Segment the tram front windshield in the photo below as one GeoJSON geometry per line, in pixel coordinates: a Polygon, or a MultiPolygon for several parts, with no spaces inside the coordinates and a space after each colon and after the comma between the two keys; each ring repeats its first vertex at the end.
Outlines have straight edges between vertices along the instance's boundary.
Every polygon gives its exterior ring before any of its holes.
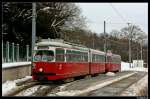
{"type": "Polygon", "coordinates": [[[53,61],[54,59],[54,52],[50,50],[36,50],[35,52],[34,61],[53,61]]]}

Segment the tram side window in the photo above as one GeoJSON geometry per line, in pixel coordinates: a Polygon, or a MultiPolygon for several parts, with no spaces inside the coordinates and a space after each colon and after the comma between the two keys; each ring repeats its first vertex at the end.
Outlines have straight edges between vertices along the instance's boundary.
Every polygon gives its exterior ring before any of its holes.
{"type": "Polygon", "coordinates": [[[104,62],[104,56],[102,55],[97,55],[97,62],[104,62]]]}
{"type": "Polygon", "coordinates": [[[116,57],[116,63],[119,64],[121,63],[121,58],[120,57],[116,57]]]}
{"type": "Polygon", "coordinates": [[[82,52],[73,50],[71,51],[72,50],[67,50],[66,53],[66,60],[69,62],[87,62],[88,61],[88,57],[87,53],[82,52]]]}
{"type": "Polygon", "coordinates": [[[118,64],[121,64],[121,57],[119,57],[118,60],[118,64]]]}
{"type": "Polygon", "coordinates": [[[98,58],[96,54],[95,57],[95,62],[98,62],[98,58]]]}
{"type": "Polygon", "coordinates": [[[113,62],[113,58],[111,56],[107,56],[107,62],[109,63],[113,62]]]}
{"type": "Polygon", "coordinates": [[[119,58],[115,57],[115,63],[118,63],[118,59],[119,58]]]}
{"type": "Polygon", "coordinates": [[[84,56],[84,60],[82,61],[87,62],[88,62],[88,53],[84,53],[83,56],[84,56]]]}
{"type": "Polygon", "coordinates": [[[97,59],[96,56],[97,58],[96,54],[92,54],[92,62],[96,62],[97,60],[97,59]]]}
{"type": "Polygon", "coordinates": [[[116,58],[116,62],[118,65],[119,61],[119,58],[117,56],[116,58]]]}
{"type": "Polygon", "coordinates": [[[78,55],[77,61],[79,62],[83,62],[83,53],[82,52],[78,52],[77,57],[78,55]]]}
{"type": "Polygon", "coordinates": [[[67,50],[66,53],[66,58],[67,62],[78,62],[80,59],[79,52],[77,51],[71,50],[67,50]]]}
{"type": "Polygon", "coordinates": [[[80,58],[79,53],[80,55],[79,51],[72,51],[72,61],[75,62],[79,62],[80,58]]]}
{"type": "Polygon", "coordinates": [[[96,55],[92,54],[92,62],[95,62],[95,56],[96,55]]]}
{"type": "Polygon", "coordinates": [[[101,55],[97,55],[98,57],[97,63],[98,62],[102,62],[102,56],[101,55]]]}
{"type": "Polygon", "coordinates": [[[67,62],[71,62],[72,60],[71,50],[67,50],[66,53],[66,58],[67,62]]]}
{"type": "Polygon", "coordinates": [[[100,56],[98,55],[96,55],[96,62],[100,62],[100,56]]]}
{"type": "Polygon", "coordinates": [[[105,57],[106,56],[102,55],[102,62],[105,62],[105,57]]]}
{"type": "Polygon", "coordinates": [[[58,48],[56,48],[56,61],[60,61],[63,62],[64,60],[64,49],[58,48]]]}
{"type": "Polygon", "coordinates": [[[92,62],[103,62],[104,60],[104,56],[102,55],[92,54],[92,62]]]}
{"type": "Polygon", "coordinates": [[[118,64],[119,62],[119,58],[115,56],[112,58],[113,63],[114,63],[118,64]]]}
{"type": "Polygon", "coordinates": [[[112,63],[116,63],[115,58],[113,55],[112,59],[112,63]]]}

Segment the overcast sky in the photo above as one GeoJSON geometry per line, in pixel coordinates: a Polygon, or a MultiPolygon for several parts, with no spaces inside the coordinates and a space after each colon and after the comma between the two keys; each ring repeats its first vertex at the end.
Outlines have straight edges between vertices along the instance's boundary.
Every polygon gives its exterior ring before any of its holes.
{"type": "Polygon", "coordinates": [[[104,19],[106,22],[106,32],[109,32],[114,29],[120,30],[123,27],[127,26],[126,22],[130,22],[139,26],[144,32],[148,33],[148,3],[75,3],[81,8],[82,15],[86,17],[87,18],[88,28],[94,32],[98,33],[102,33],[104,30],[104,19]],[[119,13],[119,14],[115,11],[116,8],[119,13]],[[121,15],[121,16],[119,15],[120,13],[121,15]],[[112,6],[110,5],[112,4],[112,6]]]}

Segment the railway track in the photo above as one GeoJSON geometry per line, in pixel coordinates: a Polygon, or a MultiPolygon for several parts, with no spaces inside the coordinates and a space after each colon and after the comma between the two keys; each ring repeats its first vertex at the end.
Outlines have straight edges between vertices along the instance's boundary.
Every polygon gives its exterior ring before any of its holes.
{"type": "Polygon", "coordinates": [[[129,77],[116,82],[102,88],[92,91],[88,93],[84,94],[84,96],[119,96],[120,93],[127,88],[139,80],[147,74],[146,72],[137,72],[137,73],[129,77]]]}
{"type": "Polygon", "coordinates": [[[52,90],[53,89],[59,85],[55,84],[45,84],[41,85],[43,84],[40,84],[33,86],[16,94],[14,95],[17,96],[46,96],[48,92],[52,90]]]}
{"type": "Polygon", "coordinates": [[[46,96],[46,94],[54,88],[60,85],[61,84],[49,82],[43,82],[45,83],[36,81],[29,81],[31,82],[26,82],[23,84],[19,84],[16,88],[4,95],[2,96],[46,96]]]}
{"type": "MultiPolygon", "coordinates": [[[[87,88],[92,84],[95,85],[99,84],[100,81],[108,79],[109,80],[111,80],[113,78],[115,79],[124,75],[129,74],[134,72],[119,72],[118,74],[117,72],[115,76],[106,76],[105,74],[101,74],[98,76],[86,79],[81,79],[68,83],[64,84],[59,82],[45,82],[43,83],[35,81],[31,81],[20,84],[19,85],[18,87],[11,92],[7,92],[9,93],[2,96],[49,96],[48,94],[54,95],[58,92],[70,90],[83,90],[87,88]],[[61,85],[67,86],[62,89],[61,90],[61,85]]],[[[108,85],[99,89],[88,92],[80,96],[111,96],[116,95],[123,90],[128,87],[141,78],[147,74],[144,72],[137,72],[131,76],[116,82],[108,85]]]]}
{"type": "Polygon", "coordinates": [[[38,82],[32,81],[28,82],[27,82],[18,86],[14,89],[10,91],[3,95],[4,96],[13,96],[20,92],[29,88],[38,84],[38,82]]]}

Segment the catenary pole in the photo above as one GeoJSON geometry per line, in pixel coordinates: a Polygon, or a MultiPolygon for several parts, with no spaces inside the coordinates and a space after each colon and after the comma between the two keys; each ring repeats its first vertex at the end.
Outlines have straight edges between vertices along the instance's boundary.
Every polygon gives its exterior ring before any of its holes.
{"type": "Polygon", "coordinates": [[[34,50],[35,42],[36,28],[36,3],[34,1],[32,4],[32,49],[31,58],[32,64],[31,69],[32,71],[33,64],[33,60],[34,50]]]}
{"type": "Polygon", "coordinates": [[[104,20],[104,51],[106,55],[106,37],[105,26],[106,22],[104,20]]]}
{"type": "Polygon", "coordinates": [[[129,66],[131,69],[131,37],[130,26],[129,28],[130,23],[127,23],[128,25],[129,39],[129,66]]]}

